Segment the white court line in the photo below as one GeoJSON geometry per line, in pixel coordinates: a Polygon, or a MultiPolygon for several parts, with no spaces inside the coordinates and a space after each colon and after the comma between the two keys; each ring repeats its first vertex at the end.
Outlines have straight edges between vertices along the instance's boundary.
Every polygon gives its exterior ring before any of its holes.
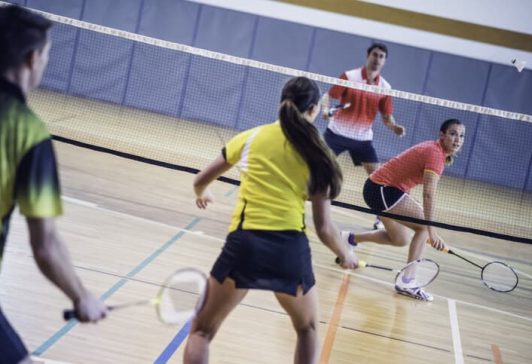
{"type": "MultiPolygon", "coordinates": [[[[118,215],[135,219],[140,221],[170,228],[200,236],[204,238],[224,243],[225,239],[223,239],[200,232],[188,230],[155,221],[124,213],[104,208],[98,206],[93,208],[118,215]]],[[[478,308],[523,320],[532,322],[532,317],[527,317],[481,305],[458,300],[455,300],[456,302],[478,308]]],[[[348,274],[370,281],[384,285],[394,287],[392,283],[349,271],[348,274]]],[[[344,274],[346,272],[342,269],[336,268],[314,263],[314,266],[344,274]]],[[[444,296],[434,295],[436,297],[447,300],[450,298],[444,296]]],[[[86,206],[92,204],[88,201],[87,204],[83,204],[82,206],[86,206]]],[[[86,202],[80,200],[72,199],[75,201],[86,202]]]]}
{"type": "Polygon", "coordinates": [[[64,196],[61,196],[62,200],[78,205],[89,207],[93,207],[94,208],[99,206],[95,203],[90,202],[66,196],[62,195],[64,196]]]}
{"type": "Polygon", "coordinates": [[[448,299],[449,314],[450,320],[451,329],[454,355],[455,359],[455,364],[463,364],[464,362],[461,342],[457,316],[456,309],[456,301],[452,299],[448,299]]]}
{"type": "Polygon", "coordinates": [[[160,226],[174,230],[182,231],[191,234],[200,236],[212,240],[224,242],[225,239],[218,238],[204,233],[200,231],[194,231],[185,229],[175,226],[148,219],[125,213],[105,208],[93,203],[69,197],[63,196],[62,198],[66,201],[81,206],[93,208],[98,210],[107,212],[113,214],[130,218],[147,223],[160,226]]]}
{"type": "Polygon", "coordinates": [[[31,356],[32,361],[33,359],[34,364],[68,364],[70,363],[45,359],[37,356],[31,356]]]}

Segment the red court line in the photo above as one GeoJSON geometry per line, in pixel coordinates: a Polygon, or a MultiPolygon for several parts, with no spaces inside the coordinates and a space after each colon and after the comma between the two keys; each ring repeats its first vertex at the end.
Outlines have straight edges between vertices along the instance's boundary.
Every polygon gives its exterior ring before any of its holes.
{"type": "Polygon", "coordinates": [[[332,350],[335,338],[336,333],[340,319],[343,308],[344,303],[350,278],[350,274],[345,274],[343,278],[342,282],[338,296],[331,319],[328,326],[327,333],[323,345],[320,359],[319,364],[328,364],[332,350]]]}
{"type": "Polygon", "coordinates": [[[497,345],[493,344],[492,343],[491,347],[494,359],[494,363],[497,364],[503,364],[502,357],[500,349],[497,345]]]}

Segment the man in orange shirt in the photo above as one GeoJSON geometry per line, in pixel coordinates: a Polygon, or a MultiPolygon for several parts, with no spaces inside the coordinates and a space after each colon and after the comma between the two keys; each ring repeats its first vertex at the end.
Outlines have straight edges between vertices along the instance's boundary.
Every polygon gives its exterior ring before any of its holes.
{"type": "MultiPolygon", "coordinates": [[[[372,128],[378,112],[380,113],[384,124],[397,136],[404,136],[406,130],[403,126],[396,124],[392,114],[393,108],[392,98],[388,96],[335,85],[329,91],[322,100],[324,107],[323,117],[330,122],[324,136],[326,142],[336,155],[348,151],[355,166],[362,165],[369,175],[379,167],[379,161],[373,143],[373,132],[372,128]],[[342,105],[350,104],[349,108],[341,109],[329,117],[329,98],[338,99],[342,105]]],[[[340,79],[376,86],[386,89],[391,89],[390,85],[380,74],[388,55],[387,47],[379,42],[370,46],[367,51],[367,58],[365,66],[342,73],[340,79]]],[[[374,225],[375,229],[383,227],[378,218],[374,225]]]]}

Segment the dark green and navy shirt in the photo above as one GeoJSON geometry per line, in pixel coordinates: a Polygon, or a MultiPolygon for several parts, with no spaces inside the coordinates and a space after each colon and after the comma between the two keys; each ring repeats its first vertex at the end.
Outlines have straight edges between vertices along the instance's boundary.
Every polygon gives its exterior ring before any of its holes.
{"type": "Polygon", "coordinates": [[[0,267],[7,235],[10,217],[17,204],[21,214],[27,217],[41,218],[54,217],[62,214],[62,203],[60,197],[60,189],[55,156],[50,135],[44,124],[31,110],[27,105],[23,94],[19,87],[0,77],[0,220],[0,267]]]}

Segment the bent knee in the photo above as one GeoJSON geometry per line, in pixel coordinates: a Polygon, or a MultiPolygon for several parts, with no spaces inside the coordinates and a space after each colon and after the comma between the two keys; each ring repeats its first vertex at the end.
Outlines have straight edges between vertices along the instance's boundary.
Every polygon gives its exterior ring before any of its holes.
{"type": "Polygon", "coordinates": [[[402,237],[400,238],[395,240],[396,246],[398,246],[403,247],[409,245],[409,243],[412,241],[407,237],[402,237]]]}
{"type": "Polygon", "coordinates": [[[202,322],[194,322],[192,327],[190,333],[201,337],[208,340],[209,342],[213,339],[217,332],[220,326],[214,325],[212,323],[202,322]]]}
{"type": "Polygon", "coordinates": [[[302,335],[314,332],[316,331],[316,327],[317,327],[316,321],[312,321],[314,320],[310,321],[300,325],[294,325],[294,327],[298,335],[302,335]]]}

